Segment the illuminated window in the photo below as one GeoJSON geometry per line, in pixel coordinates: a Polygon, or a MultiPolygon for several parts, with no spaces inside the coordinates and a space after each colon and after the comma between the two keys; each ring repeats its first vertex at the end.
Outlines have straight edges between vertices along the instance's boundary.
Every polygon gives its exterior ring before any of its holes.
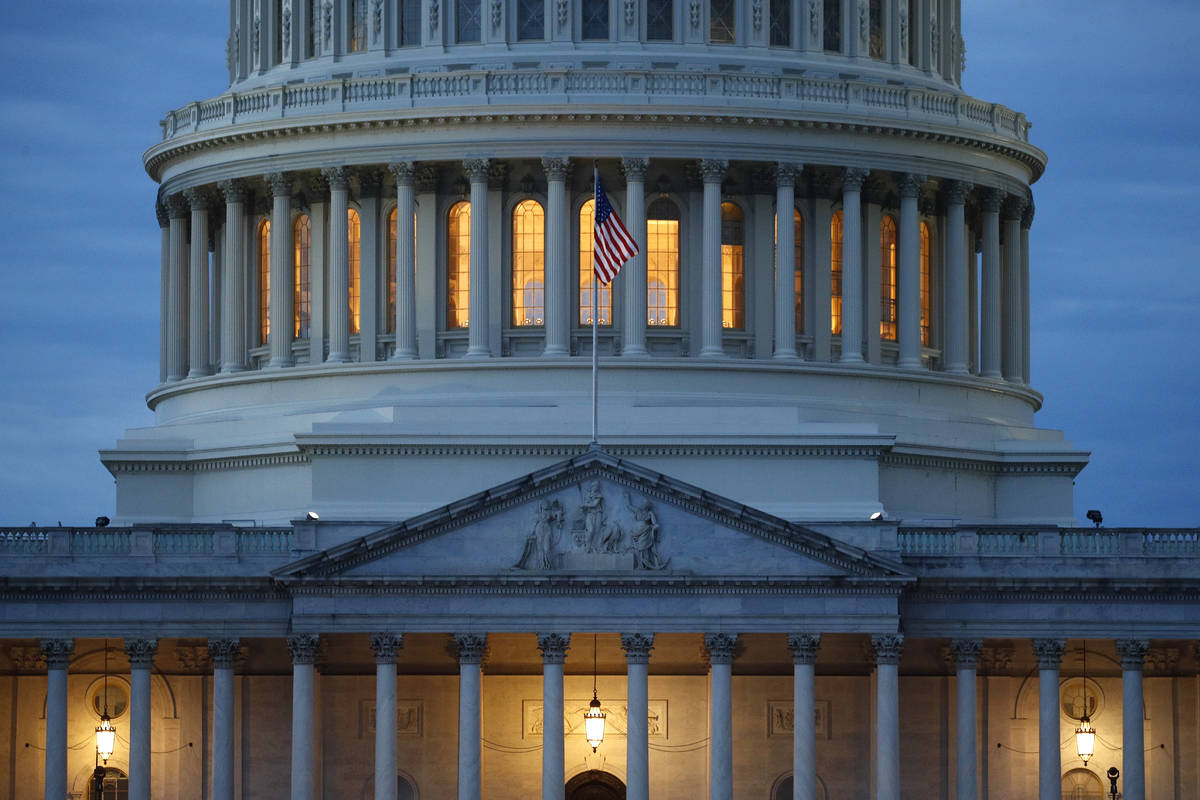
{"type": "Polygon", "coordinates": [[[659,41],[671,41],[673,37],[673,0],[648,0],[646,8],[647,12],[646,28],[648,40],[659,41]]]}
{"type": "Polygon", "coordinates": [[[680,213],[674,203],[662,197],[652,203],[647,212],[647,324],[656,327],[678,327],[679,321],[680,213]]]}
{"type": "Polygon", "coordinates": [[[799,211],[795,209],[793,213],[794,241],[794,273],[795,331],[801,334],[804,330],[803,257],[804,252],[803,243],[803,220],[799,211]]]}
{"type": "Polygon", "coordinates": [[[517,40],[539,40],[545,38],[545,0],[517,0],[517,40]]]}
{"type": "Polygon", "coordinates": [[[397,40],[402,45],[420,45],[421,0],[401,0],[401,6],[398,18],[400,27],[397,40]]]}
{"type": "Polygon", "coordinates": [[[367,0],[349,0],[349,34],[348,49],[351,53],[367,50],[367,0]]]}
{"type": "Polygon", "coordinates": [[[358,334],[360,329],[360,297],[361,285],[360,281],[361,271],[361,232],[360,219],[356,210],[348,209],[349,291],[350,335],[358,334]]]}
{"type": "MultiPolygon", "coordinates": [[[[594,255],[593,251],[594,229],[594,199],[590,199],[581,206],[579,216],[579,325],[590,326],[592,322],[593,304],[592,290],[597,284],[594,271],[594,255]]],[[[612,324],[612,290],[610,285],[599,287],[598,300],[598,325],[607,326],[612,324]]]]}
{"type": "Polygon", "coordinates": [[[470,243],[470,218],[471,210],[469,202],[462,201],[453,205],[448,213],[447,240],[447,328],[467,328],[469,323],[470,243]]]}
{"type": "Polygon", "coordinates": [[[823,11],[823,49],[828,52],[841,52],[841,0],[824,0],[823,11]]]}
{"type": "Polygon", "coordinates": [[[925,346],[930,346],[931,338],[931,236],[929,226],[923,221],[920,227],[921,243],[920,264],[921,343],[925,346]]]}
{"type": "Polygon", "coordinates": [[[716,43],[734,43],[736,38],[735,9],[735,0],[710,0],[710,41],[716,43]]]}
{"type": "Polygon", "coordinates": [[[582,0],[582,19],[581,32],[583,40],[600,40],[609,38],[609,0],[582,0]]]}
{"type": "Polygon", "coordinates": [[[258,237],[259,258],[258,263],[259,308],[260,331],[259,344],[264,346],[268,343],[270,328],[269,306],[270,302],[270,220],[264,220],[259,224],[258,237]]]}
{"type": "Polygon", "coordinates": [[[791,43],[791,6],[792,0],[771,0],[770,7],[770,42],[771,46],[789,47],[791,43]]]}
{"type": "Polygon", "coordinates": [[[129,791],[128,786],[128,779],[125,773],[118,769],[102,767],[103,777],[98,786],[96,780],[88,779],[88,800],[128,800],[129,791]]]}
{"type": "Polygon", "coordinates": [[[303,214],[298,217],[294,227],[294,338],[308,338],[310,333],[310,307],[311,225],[309,216],[303,214]]]}
{"type": "Polygon", "coordinates": [[[744,214],[736,204],[725,202],[721,204],[721,217],[722,325],[723,329],[744,329],[745,296],[744,291],[744,214]]]}
{"type": "Polygon", "coordinates": [[[830,226],[831,248],[831,331],[833,335],[840,335],[842,330],[842,274],[843,252],[843,214],[840,210],[834,213],[830,226]]]}
{"type": "Polygon", "coordinates": [[[512,229],[512,324],[517,327],[543,325],[545,312],[544,283],[545,277],[545,220],[543,208],[538,202],[527,198],[513,209],[512,229]]]}
{"type": "Polygon", "coordinates": [[[895,221],[886,215],[882,220],[880,241],[881,251],[880,338],[894,342],[897,338],[897,238],[895,221]]]}
{"type": "Polygon", "coordinates": [[[871,58],[882,59],[884,55],[883,20],[882,0],[870,0],[869,7],[869,54],[871,58]]]}
{"type": "Polygon", "coordinates": [[[481,0],[457,0],[455,8],[456,43],[476,43],[480,41],[481,35],[481,0]]]}

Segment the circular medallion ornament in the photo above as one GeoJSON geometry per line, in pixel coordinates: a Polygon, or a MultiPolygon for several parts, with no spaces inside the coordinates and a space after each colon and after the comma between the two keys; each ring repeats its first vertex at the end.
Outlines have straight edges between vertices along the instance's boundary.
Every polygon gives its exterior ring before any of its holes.
{"type": "Polygon", "coordinates": [[[1061,684],[1060,691],[1060,706],[1062,714],[1072,720],[1079,721],[1085,716],[1094,721],[1103,710],[1104,702],[1104,696],[1098,684],[1091,679],[1087,679],[1085,693],[1085,679],[1081,677],[1067,679],[1061,684]]]}
{"type": "Polygon", "coordinates": [[[85,698],[85,704],[89,712],[99,719],[104,712],[106,703],[108,716],[115,721],[126,713],[129,707],[130,691],[128,683],[120,677],[109,675],[107,681],[107,690],[104,677],[96,678],[87,688],[85,698]]]}

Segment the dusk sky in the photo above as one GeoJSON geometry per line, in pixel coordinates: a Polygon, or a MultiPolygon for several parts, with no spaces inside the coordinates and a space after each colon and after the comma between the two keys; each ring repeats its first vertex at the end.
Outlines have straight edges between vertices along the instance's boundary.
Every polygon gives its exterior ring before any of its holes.
{"type": "MultiPolygon", "coordinates": [[[[1200,57],[1193,48],[1200,7],[1194,0],[964,0],[967,93],[1023,111],[1034,124],[1030,139],[1050,155],[1049,171],[1033,188],[1037,212],[1031,236],[1033,384],[1046,398],[1038,426],[1065,430],[1069,441],[1093,454],[1076,487],[1076,516],[1098,507],[1110,526],[1197,526],[1189,504],[1198,497],[1200,361],[1192,335],[1200,335],[1199,233],[1195,215],[1200,193],[1200,57]]],[[[0,166],[6,179],[0,207],[6,220],[0,252],[0,344],[13,359],[0,384],[0,524],[89,524],[97,515],[114,513],[114,486],[96,451],[113,445],[124,429],[153,423],[143,398],[158,377],[159,230],[154,213],[155,186],[141,166],[141,153],[161,138],[158,122],[169,109],[225,91],[228,0],[61,2],[8,6],[0,36],[0,166]]]]}

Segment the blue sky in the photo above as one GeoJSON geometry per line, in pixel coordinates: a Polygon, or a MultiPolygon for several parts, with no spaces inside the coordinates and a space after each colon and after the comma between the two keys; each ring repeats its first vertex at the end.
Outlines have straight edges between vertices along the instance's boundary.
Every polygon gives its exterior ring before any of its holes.
{"type": "MultiPolygon", "coordinates": [[[[1194,48],[1200,5],[1187,0],[964,0],[968,93],[1024,111],[1034,123],[1030,138],[1050,154],[1049,172],[1034,187],[1037,214],[1032,233],[1033,384],[1047,397],[1037,424],[1064,430],[1075,445],[1093,451],[1092,462],[1076,481],[1077,514],[1099,507],[1111,526],[1194,526],[1200,422],[1197,344],[1200,310],[1195,208],[1200,198],[1200,60],[1194,48]]],[[[0,379],[0,523],[81,524],[114,510],[113,484],[95,452],[114,443],[124,428],[152,423],[143,395],[157,380],[159,232],[153,211],[155,187],[141,167],[141,152],[160,138],[158,121],[166,110],[225,90],[224,48],[229,14],[226,0],[62,2],[8,8],[0,35],[0,213],[5,221],[0,249],[0,344],[10,360],[0,379]]]]}

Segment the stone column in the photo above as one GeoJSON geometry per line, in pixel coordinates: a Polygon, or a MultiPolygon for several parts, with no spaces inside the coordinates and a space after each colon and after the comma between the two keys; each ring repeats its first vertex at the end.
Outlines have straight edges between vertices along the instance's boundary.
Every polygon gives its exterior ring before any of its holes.
{"type": "Polygon", "coordinates": [[[264,177],[272,191],[273,201],[270,234],[270,288],[269,309],[270,329],[269,336],[270,356],[267,368],[291,367],[294,363],[291,350],[294,327],[293,313],[294,299],[294,249],[291,219],[291,201],[292,179],[283,173],[271,173],[264,177]]]}
{"type": "Polygon", "coordinates": [[[326,363],[344,363],[349,361],[349,268],[348,209],[349,172],[346,167],[325,168],[322,172],[329,185],[330,191],[329,294],[328,310],[329,330],[329,352],[326,363]]]}
{"type": "Polygon", "coordinates": [[[396,221],[396,250],[395,257],[396,281],[394,302],[395,308],[395,344],[392,359],[397,361],[412,360],[418,357],[417,345],[414,228],[415,195],[414,184],[415,165],[412,161],[390,163],[389,168],[395,179],[397,192],[396,221]]]}
{"type": "Polygon", "coordinates": [[[1116,644],[1122,667],[1123,756],[1122,766],[1123,800],[1146,800],[1145,774],[1143,671],[1145,658],[1149,647],[1149,640],[1118,640],[1116,644]]]}
{"type": "Polygon", "coordinates": [[[960,181],[949,180],[941,182],[946,204],[946,245],[945,266],[946,294],[945,371],[954,374],[966,375],[968,371],[967,351],[968,343],[968,286],[965,217],[965,199],[971,185],[960,181]]]}
{"type": "Polygon", "coordinates": [[[983,234],[981,305],[981,377],[997,379],[1001,378],[1001,312],[999,211],[1004,194],[1000,189],[984,189],[981,198],[983,234]]]}
{"type": "Polygon", "coordinates": [[[370,643],[376,661],[375,718],[375,749],[374,800],[396,800],[397,790],[397,727],[396,669],[397,653],[402,646],[402,636],[398,634],[376,634],[371,637],[370,643]]]}
{"type": "Polygon", "coordinates": [[[47,800],[67,797],[67,679],[69,662],[74,650],[74,641],[70,639],[42,639],[40,645],[47,667],[46,721],[44,795],[47,800]]]}
{"type": "Polygon", "coordinates": [[[224,271],[224,228],[219,222],[219,209],[214,206],[210,210],[211,227],[208,244],[210,268],[210,288],[208,302],[209,320],[208,327],[208,342],[209,374],[218,372],[222,363],[221,334],[223,327],[223,319],[221,299],[224,285],[228,279],[224,271]]]}
{"type": "Polygon", "coordinates": [[[168,327],[170,303],[170,225],[166,207],[162,202],[156,202],[155,209],[160,228],[160,337],[159,360],[159,381],[164,384],[167,379],[169,343],[168,327]]]}
{"type": "Polygon", "coordinates": [[[812,202],[811,224],[806,226],[806,233],[812,233],[806,239],[812,246],[806,245],[806,252],[811,252],[814,256],[806,267],[805,278],[806,292],[811,293],[813,301],[809,307],[813,309],[812,315],[806,318],[806,327],[812,332],[813,340],[811,360],[829,361],[831,357],[831,315],[832,281],[831,265],[832,253],[831,225],[834,214],[831,201],[827,195],[823,182],[814,180],[813,190],[821,192],[812,202]],[[811,275],[813,280],[806,280],[811,275]]]}
{"type": "Polygon", "coordinates": [[[899,318],[898,323],[899,355],[897,366],[907,369],[920,369],[922,365],[921,357],[920,238],[920,219],[918,199],[921,184],[926,180],[925,176],[905,173],[899,181],[901,202],[899,236],[898,293],[899,318]]]}
{"type": "Polygon", "coordinates": [[[647,309],[647,224],[644,181],[648,163],[647,158],[624,158],[621,163],[626,180],[626,226],[639,249],[637,254],[624,265],[620,274],[625,290],[624,338],[621,355],[628,357],[643,357],[648,355],[646,343],[647,309]]]}
{"type": "Polygon", "coordinates": [[[190,205],[180,193],[167,198],[166,204],[169,220],[169,305],[167,323],[168,332],[167,381],[179,381],[187,375],[188,342],[188,285],[186,243],[187,233],[186,220],[190,205]]]}
{"type": "Polygon", "coordinates": [[[325,345],[328,331],[326,303],[328,285],[329,261],[327,253],[329,218],[329,183],[322,174],[309,176],[308,184],[310,227],[310,273],[309,364],[319,364],[325,361],[325,345]]]}
{"type": "Polygon", "coordinates": [[[225,233],[224,240],[225,254],[223,262],[224,279],[221,284],[221,373],[234,373],[245,369],[246,344],[245,337],[245,220],[244,213],[247,191],[242,181],[228,180],[220,183],[219,187],[225,199],[225,233]]]}
{"type": "Polygon", "coordinates": [[[977,796],[976,688],[976,671],[982,647],[982,639],[957,639],[951,641],[951,651],[956,665],[956,707],[957,711],[956,730],[956,800],[975,800],[977,796]]]}
{"type": "Polygon", "coordinates": [[[208,247],[208,194],[199,188],[192,188],[184,191],[191,213],[191,238],[189,258],[189,310],[188,359],[189,365],[188,378],[204,377],[209,374],[208,342],[209,300],[208,247]]]}
{"type": "Polygon", "coordinates": [[[820,643],[820,636],[816,634],[790,634],[787,640],[792,654],[794,667],[793,762],[793,800],[816,800],[815,735],[815,662],[820,643]]]}
{"type": "Polygon", "coordinates": [[[738,634],[719,633],[705,635],[705,646],[711,663],[710,680],[710,800],[733,800],[732,733],[732,663],[738,651],[738,634]]]}
{"type": "Polygon", "coordinates": [[[544,244],[545,252],[545,339],[543,355],[549,357],[569,355],[569,321],[571,274],[567,245],[569,228],[566,192],[566,177],[570,167],[569,158],[546,157],[541,160],[547,179],[547,200],[545,238],[544,244]]]}
{"type": "Polygon", "coordinates": [[[462,163],[470,181],[470,213],[469,312],[468,349],[465,355],[470,358],[490,358],[488,313],[489,307],[489,278],[488,203],[488,185],[489,163],[488,159],[469,159],[462,163]]]}
{"type": "Polygon", "coordinates": [[[1031,380],[1030,359],[1031,354],[1030,339],[1031,328],[1030,307],[1030,281],[1029,277],[1030,255],[1030,233],[1035,211],[1034,205],[1031,201],[1026,208],[1021,220],[1021,282],[1022,296],[1021,300],[1022,308],[1022,351],[1023,383],[1029,385],[1031,380]]]}
{"type": "Polygon", "coordinates": [[[848,168],[843,171],[843,233],[841,363],[862,363],[863,297],[862,222],[861,199],[862,185],[868,174],[868,169],[848,168]]]}
{"type": "Polygon", "coordinates": [[[648,662],[654,642],[654,634],[622,634],[621,643],[627,661],[627,716],[628,722],[626,768],[626,800],[649,800],[648,733],[648,662]]]}
{"type": "Polygon", "coordinates": [[[701,341],[700,357],[723,358],[722,329],[721,221],[721,184],[728,162],[724,160],[706,159],[701,162],[700,168],[703,181],[702,232],[701,341]]]}
{"type": "Polygon", "coordinates": [[[1059,668],[1066,643],[1059,639],[1035,639],[1032,643],[1039,670],[1038,690],[1039,694],[1039,800],[1061,800],[1060,708],[1059,691],[1059,668]]]}
{"type": "Polygon", "coordinates": [[[151,673],[158,644],[156,639],[125,639],[125,649],[131,668],[130,684],[131,688],[129,722],[130,726],[129,781],[129,800],[150,800],[151,754],[151,673]]]}
{"type": "Polygon", "coordinates": [[[1021,285],[1021,220],[1028,202],[1022,197],[1010,196],[1003,206],[1004,236],[1005,247],[1004,251],[1002,311],[1003,344],[1002,349],[1002,371],[1006,382],[1021,384],[1024,376],[1023,359],[1023,291],[1021,285]]]}
{"type": "MultiPolygon", "coordinates": [[[[487,634],[455,634],[454,641],[460,668],[459,699],[458,776],[458,800],[481,800],[481,664],[487,644],[487,634]]],[[[475,210],[473,206],[472,218],[475,210]]]]}
{"type": "Polygon", "coordinates": [[[774,358],[791,359],[798,357],[795,345],[795,242],[794,238],[795,182],[800,170],[795,165],[778,162],[775,166],[776,200],[775,263],[775,293],[774,346],[773,354],[774,358]]]}
{"type": "Polygon", "coordinates": [[[564,706],[563,665],[570,640],[570,634],[551,633],[537,635],[537,643],[543,659],[543,711],[542,800],[563,800],[565,787],[564,734],[563,710],[564,706]]]}
{"type": "Polygon", "coordinates": [[[320,643],[319,636],[312,634],[295,634],[287,637],[287,644],[292,656],[293,668],[292,699],[291,800],[312,800],[315,796],[316,756],[315,741],[315,665],[320,643]]]}
{"type": "Polygon", "coordinates": [[[212,800],[234,800],[235,720],[233,671],[240,648],[239,639],[208,639],[208,650],[213,666],[212,800]]]}
{"type": "Polygon", "coordinates": [[[900,800],[899,774],[899,729],[898,664],[903,647],[904,636],[898,634],[872,635],[871,640],[876,666],[876,800],[900,800]]]}
{"type": "Polygon", "coordinates": [[[359,341],[358,362],[374,362],[377,358],[378,310],[378,258],[380,193],[383,175],[376,169],[358,169],[359,193],[360,250],[359,269],[359,315],[358,332],[359,341]]]}

